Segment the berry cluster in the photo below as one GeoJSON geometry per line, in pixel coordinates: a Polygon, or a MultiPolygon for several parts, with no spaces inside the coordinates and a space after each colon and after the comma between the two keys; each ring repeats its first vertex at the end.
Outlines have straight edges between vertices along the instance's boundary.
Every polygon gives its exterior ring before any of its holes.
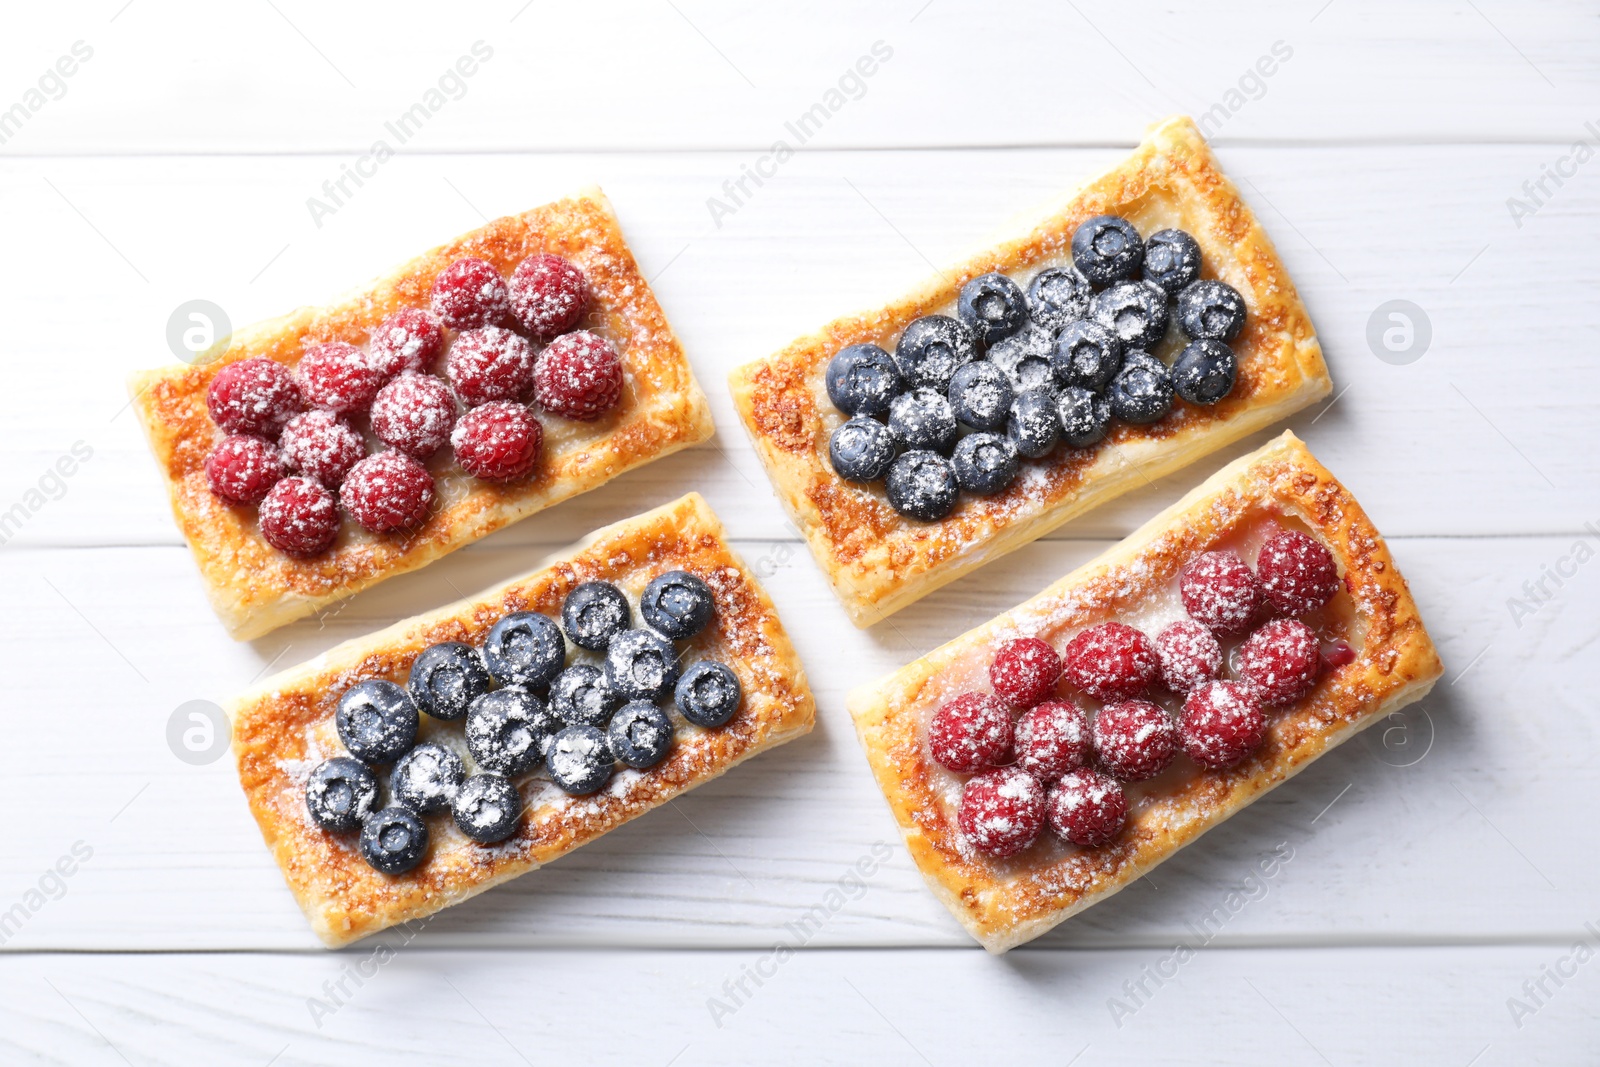
{"type": "Polygon", "coordinates": [[[1254,570],[1232,552],[1207,552],[1189,563],[1179,578],[1179,592],[1189,618],[1166,625],[1155,638],[1121,622],[1106,622],[1075,634],[1060,653],[1038,638],[1019,638],[1001,645],[989,668],[992,694],[968,692],[945,704],[932,716],[928,736],[930,756],[947,770],[970,777],[963,786],[957,814],[960,831],[973,848],[994,857],[1011,856],[1031,846],[1047,823],[1062,839],[1087,849],[1105,844],[1121,833],[1130,807],[1122,783],[1150,779],[1170,766],[1180,750],[1203,769],[1224,770],[1249,759],[1266,739],[1266,710],[1291,704],[1309,693],[1321,672],[1349,662],[1354,653],[1340,641],[1325,655],[1311,627],[1294,617],[1320,608],[1333,597],[1340,583],[1332,556],[1321,543],[1302,533],[1276,527],[1261,546],[1254,570]],[[1159,683],[1182,701],[1177,718],[1149,697],[1159,683]],[[1244,638],[1234,650],[1231,679],[1221,679],[1224,656],[1219,638],[1244,638]],[[1092,713],[1056,692],[1062,686],[1100,705],[1092,713]]]}
{"type": "Polygon", "coordinates": [[[1144,241],[1127,219],[1100,215],[1081,224],[1071,239],[1073,266],[1045,268],[1034,275],[1025,290],[1009,277],[992,272],[969,280],[959,292],[955,317],[931,314],[914,320],[902,331],[892,354],[875,344],[853,344],[838,351],[826,366],[825,385],[833,405],[850,417],[829,439],[830,463],[840,478],[863,485],[883,480],[890,504],[903,516],[933,522],[954,511],[960,491],[986,495],[1004,491],[1018,477],[1023,461],[1049,457],[1059,446],[1086,450],[1105,438],[1114,418],[1132,424],[1152,424],[1170,412],[1175,396],[1195,405],[1214,405],[1233,391],[1237,360],[1228,344],[1242,329],[1246,305],[1238,292],[1223,282],[1200,278],[1201,254],[1197,241],[1180,229],[1161,230],[1144,241]],[[1174,320],[1189,341],[1170,366],[1152,353],[1174,320]]]}
{"type": "Polygon", "coordinates": [[[558,256],[541,254],[521,261],[507,282],[487,260],[457,258],[434,279],[430,309],[402,308],[374,329],[364,350],[343,341],[310,344],[294,369],[261,356],[222,367],[210,384],[206,404],[223,437],[204,462],[212,493],[229,504],[257,505],[262,537],[277,550],[293,556],[313,556],[331,547],[340,529],[339,503],[362,528],[378,534],[410,529],[426,519],[437,493],[427,461],[448,443],[461,470],[489,482],[510,482],[528,475],[538,464],[544,429],[527,402],[561,417],[586,421],[598,418],[621,401],[622,364],[610,341],[576,327],[589,307],[589,288],[582,270],[558,256]],[[430,372],[444,355],[443,377],[430,372]],[[369,455],[369,439],[382,450],[369,455]]]}
{"type": "Polygon", "coordinates": [[[431,645],[415,659],[405,686],[381,678],[360,682],[341,695],[334,724],[348,754],[323,761],[311,772],[306,788],[306,804],[314,823],[334,833],[360,830],[359,851],[370,866],[386,874],[402,874],[421,863],[431,835],[422,817],[449,810],[460,832],[485,845],[513,835],[525,806],[514,780],[543,766],[554,785],[571,796],[595,793],[607,783],[619,763],[639,771],[653,767],[668,755],[677,729],[660,702],[670,695],[681,718],[701,728],[719,728],[730,721],[742,703],[742,682],[727,665],[704,659],[680,669],[681,655],[671,642],[695,637],[709,624],[715,609],[711,591],[702,579],[683,570],[659,574],[645,586],[637,609],[645,627],[632,629],[633,607],[618,586],[599,581],[580,584],[564,599],[560,623],[542,614],[518,611],[498,619],[479,648],[455,641],[431,645]],[[454,746],[418,739],[423,713],[440,722],[461,720],[467,761],[454,746]],[[568,663],[568,643],[600,655],[599,663],[568,663]],[[380,805],[378,767],[388,766],[388,805],[380,805]]]}

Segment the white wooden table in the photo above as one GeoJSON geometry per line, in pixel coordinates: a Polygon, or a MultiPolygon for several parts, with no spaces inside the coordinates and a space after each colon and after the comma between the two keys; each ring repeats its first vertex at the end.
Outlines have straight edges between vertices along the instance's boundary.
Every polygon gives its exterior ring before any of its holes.
{"type": "Polygon", "coordinates": [[[607,12],[587,3],[385,4],[382,19],[304,0],[251,0],[237,5],[101,0],[14,10],[1,45],[0,184],[7,254],[0,258],[6,385],[0,389],[0,510],[24,508],[0,551],[7,827],[1,859],[0,1060],[146,1064],[980,1062],[1584,1063],[1600,1045],[1600,866],[1595,811],[1600,551],[1600,254],[1600,4],[1237,2],[1191,10],[1128,4],[819,3],[809,14],[705,0],[653,0],[607,12]],[[857,748],[841,695],[1010,605],[1104,548],[1256,439],[1104,509],[858,636],[784,520],[731,411],[724,374],[831,317],[893,293],[1001,223],[1121,155],[1151,121],[1180,110],[1202,117],[1224,164],[1266,222],[1311,308],[1335,379],[1336,399],[1289,423],[1358,495],[1390,540],[1447,662],[1447,675],[1425,705],[1345,747],[1116,898],[1002,960],[983,955],[921,886],[857,748]],[[526,568],[539,554],[694,487],[705,494],[763,573],[816,684],[818,730],[545,869],[441,915],[404,946],[318,949],[247,814],[228,758],[191,766],[168,747],[168,718],[187,700],[219,700],[268,671],[526,568]],[[169,359],[167,317],[186,300],[213,300],[237,325],[329,298],[447,236],[593,181],[604,185],[713,402],[719,443],[668,459],[351,601],[344,611],[238,646],[211,616],[124,397],[124,373],[169,359]],[[793,959],[769,955],[796,917],[820,903],[832,916],[793,959]],[[781,166],[761,160],[816,103],[829,120],[781,166]],[[1414,303],[1410,349],[1372,344],[1394,299],[1414,303]],[[1280,844],[1293,852],[1273,878],[1244,887],[1245,869],[1280,844]],[[1172,949],[1218,913],[1208,945],[1179,965],[1172,949]],[[891,855],[869,879],[850,872],[882,842],[891,855]],[[388,125],[422,113],[402,146],[388,125]],[[764,184],[724,189],[760,164],[764,184]],[[450,73],[482,41],[471,77],[450,73]],[[877,48],[871,77],[846,76],[877,48]]]}

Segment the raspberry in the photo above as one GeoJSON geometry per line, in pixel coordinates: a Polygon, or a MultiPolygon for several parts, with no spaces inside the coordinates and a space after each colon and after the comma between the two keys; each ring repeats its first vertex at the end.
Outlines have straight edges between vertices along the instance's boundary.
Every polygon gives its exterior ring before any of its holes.
{"type": "Polygon", "coordinates": [[[1144,701],[1132,700],[1105,706],[1095,717],[1093,724],[1094,745],[1101,764],[1109,772],[1123,781],[1140,781],[1160,773],[1175,757],[1180,741],[1178,728],[1170,715],[1160,706],[1144,701]]]}
{"type": "Polygon", "coordinates": [[[1161,676],[1166,687],[1176,693],[1185,693],[1216,677],[1221,667],[1222,654],[1219,642],[1211,630],[1194,621],[1180,620],[1172,623],[1162,629],[1155,639],[1155,645],[1161,661],[1161,676]]]}
{"type": "Polygon", "coordinates": [[[268,543],[280,551],[292,556],[310,556],[320,553],[330,546],[337,537],[341,522],[333,494],[312,478],[287,476],[276,484],[261,503],[258,514],[261,532],[268,543]]]}
{"type": "Polygon", "coordinates": [[[1275,707],[1290,704],[1307,694],[1315,684],[1320,666],[1320,645],[1314,633],[1303,623],[1290,619],[1279,619],[1268,622],[1251,634],[1239,648],[1236,674],[1240,680],[1254,689],[1266,707],[1275,707]]]}
{"type": "Polygon", "coordinates": [[[378,453],[362,460],[354,466],[346,477],[341,493],[344,505],[362,527],[377,534],[414,527],[425,519],[435,496],[433,477],[420,463],[400,452],[391,450],[378,453]]]}
{"type": "Polygon", "coordinates": [[[623,372],[617,353],[609,341],[585,330],[559,336],[539,354],[534,373],[534,391],[537,402],[548,411],[573,419],[586,421],[596,419],[619,403],[623,384],[623,372]]]}
{"type": "Polygon", "coordinates": [[[1288,616],[1302,615],[1326,604],[1337,591],[1339,580],[1333,557],[1325,546],[1305,534],[1281,528],[1263,543],[1257,558],[1257,565],[1266,599],[1281,614],[1288,616]]]}
{"type": "Polygon", "coordinates": [[[314,410],[295,416],[284,428],[279,443],[289,467],[329,488],[337,488],[343,481],[351,467],[366,455],[366,446],[361,436],[350,424],[328,410],[314,410]]]}
{"type": "Polygon", "coordinates": [[[207,393],[207,405],[213,421],[226,434],[257,434],[274,438],[287,421],[302,409],[302,401],[291,372],[287,367],[267,358],[257,357],[232,363],[222,368],[212,380],[207,393]]]}
{"type": "Polygon", "coordinates": [[[308,405],[329,410],[341,416],[364,412],[369,408],[383,381],[382,376],[361,351],[349,343],[334,341],[315,345],[306,351],[297,368],[298,381],[301,393],[308,405]]]}
{"type": "Polygon", "coordinates": [[[967,782],[962,794],[958,811],[958,821],[961,831],[974,847],[994,857],[1011,856],[1025,849],[1037,839],[1045,820],[1045,789],[1035,778],[1014,767],[999,767],[975,776],[967,782]]]}
{"type": "Polygon", "coordinates": [[[282,457],[277,448],[264,438],[236,433],[223,439],[207,457],[204,466],[212,493],[229,502],[239,504],[253,504],[262,500],[285,473],[282,457]]]}
{"type": "Polygon", "coordinates": [[[972,773],[1006,761],[1011,754],[1013,727],[1009,712],[999,700],[986,694],[968,693],[949,701],[934,714],[929,727],[929,747],[934,760],[955,773],[972,773]]]}
{"type": "Polygon", "coordinates": [[[396,378],[380,390],[372,405],[371,423],[374,434],[388,445],[420,460],[429,457],[448,441],[456,416],[455,402],[448,386],[439,378],[422,373],[408,372],[396,378]]]}
{"type": "Polygon", "coordinates": [[[1264,739],[1266,726],[1259,699],[1247,684],[1230,681],[1212,681],[1194,690],[1186,698],[1181,715],[1181,731],[1184,750],[1193,761],[1207,768],[1222,770],[1242,762],[1258,749],[1264,739]]]}
{"type": "Polygon", "coordinates": [[[1092,754],[1090,733],[1085,713],[1073,703],[1054,701],[1037,705],[1022,716],[1015,725],[1014,742],[1017,764],[1023,770],[1044,782],[1053,781],[1068,771],[1086,765],[1092,754]]]}
{"type": "Polygon", "coordinates": [[[989,675],[996,693],[1014,707],[1024,709],[1038,704],[1051,694],[1061,673],[1061,659],[1052,647],[1037,638],[1019,638],[1002,645],[990,666],[989,675]]]}
{"type": "Polygon", "coordinates": [[[487,326],[462,332],[454,341],[447,356],[447,374],[458,396],[469,406],[500,400],[521,400],[533,384],[534,360],[532,347],[525,338],[501,327],[487,326]]]}
{"type": "Polygon", "coordinates": [[[542,441],[542,426],[525,405],[502,400],[474,408],[462,415],[450,437],[458,464],[470,474],[485,480],[506,481],[525,475],[539,459],[542,441]]]}
{"type": "Polygon", "coordinates": [[[496,267],[485,260],[467,257],[455,260],[436,277],[431,292],[432,311],[449,327],[459,330],[480,328],[504,321],[509,311],[508,287],[496,267]]]}
{"type": "Polygon", "coordinates": [[[1125,700],[1143,694],[1156,678],[1159,668],[1159,658],[1149,638],[1137,629],[1120,623],[1110,622],[1082,631],[1067,644],[1063,658],[1065,663],[1064,675],[1071,684],[1101,701],[1125,700]]]}
{"type": "Polygon", "coordinates": [[[1232,552],[1208,552],[1201,555],[1184,568],[1180,578],[1180,592],[1185,609],[1192,618],[1222,634],[1237,635],[1247,631],[1255,617],[1261,596],[1260,582],[1246,563],[1232,552]]]}
{"type": "Polygon", "coordinates": [[[1087,848],[1099,847],[1116,838],[1124,826],[1128,810],[1127,798],[1121,786],[1115,779],[1089,768],[1070,771],[1050,790],[1046,802],[1048,821],[1057,834],[1071,843],[1087,848]]]}
{"type": "Polygon", "coordinates": [[[438,357],[443,345],[443,333],[437,317],[428,311],[416,308],[404,308],[387,317],[371,335],[368,346],[370,362],[386,380],[408,371],[425,372],[438,357]]]}
{"type": "Polygon", "coordinates": [[[529,334],[542,338],[551,338],[572,329],[582,317],[589,303],[588,287],[583,271],[557,255],[539,254],[526,258],[513,272],[509,285],[509,301],[512,314],[529,334]]]}

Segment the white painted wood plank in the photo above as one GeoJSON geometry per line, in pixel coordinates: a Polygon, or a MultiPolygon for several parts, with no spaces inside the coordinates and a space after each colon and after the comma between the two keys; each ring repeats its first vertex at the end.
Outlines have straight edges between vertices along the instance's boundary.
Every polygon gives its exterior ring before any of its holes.
{"type": "Polygon", "coordinates": [[[1171,947],[1125,951],[1021,951],[999,961],[976,951],[803,951],[780,962],[765,949],[701,953],[431,952],[412,946],[374,955],[370,949],[331,955],[22,956],[0,959],[7,995],[0,1005],[0,1048],[7,1062],[286,1065],[593,1063],[671,1064],[962,1063],[1142,1064],[1180,1061],[1193,1064],[1282,1063],[1570,1064],[1588,1061],[1600,1000],[1592,962],[1575,963],[1570,945],[1581,936],[1592,954],[1597,937],[1576,925],[1567,941],[1551,945],[1350,951],[1204,950],[1175,965],[1171,947]],[[1537,1010],[1514,1017],[1508,1001],[1534,1004],[1523,984],[1544,980],[1537,1010]],[[1546,976],[1558,964],[1569,974],[1560,985],[1546,976]]]}
{"type": "Polygon", "coordinates": [[[820,103],[812,146],[1129,144],[1146,124],[1171,112],[1210,113],[1214,131],[1231,140],[1528,140],[1569,143],[1595,115],[1600,29],[1584,0],[1523,6],[1506,1],[1414,5],[1314,0],[1288,5],[1259,0],[1150,11],[1105,0],[1010,6],[1001,14],[973,2],[910,0],[855,5],[841,0],[791,10],[714,0],[593,4],[386,5],[384,17],[296,0],[232,9],[199,3],[137,4],[107,0],[30,13],[30,27],[0,42],[0,62],[11,72],[5,105],[38,103],[0,150],[9,153],[227,151],[340,153],[352,160],[380,137],[401,150],[735,147],[763,151],[777,139],[800,142],[786,127],[820,103]],[[93,53],[74,73],[29,101],[24,92],[79,40],[93,53]],[[405,142],[387,127],[420,103],[425,109],[405,142]],[[477,69],[463,79],[451,68],[480,40],[477,69]],[[874,47],[887,58],[865,79],[852,74],[874,47]]]}
{"type": "MultiPolygon", "coordinates": [[[[488,215],[515,211],[596,177],[606,185],[711,398],[720,430],[716,446],[646,469],[505,534],[512,542],[565,540],[633,511],[640,496],[662,501],[696,486],[741,537],[792,537],[738,424],[723,383],[728,370],[843,312],[900,290],[935,263],[949,262],[1000,223],[1118,156],[1115,150],[819,153],[800,157],[718,231],[705,216],[704,200],[739,163],[736,155],[441,156],[400,159],[319,231],[302,205],[328,171],[325,158],[19,160],[0,164],[0,188],[25,255],[0,260],[0,283],[14,355],[0,400],[0,508],[21,499],[75,440],[94,448],[94,458],[68,483],[63,500],[30,513],[17,544],[177,543],[176,533],[122,387],[126,372],[172,358],[164,339],[168,314],[184,300],[205,296],[243,323],[327,298],[480,219],[452,186],[488,215]]],[[[1600,337],[1593,297],[1600,275],[1588,238],[1600,210],[1600,185],[1574,182],[1518,230],[1503,203],[1544,159],[1540,147],[1230,148],[1221,155],[1277,238],[1319,327],[1340,399],[1289,422],[1351,486],[1390,535],[1570,532],[1595,519],[1600,427],[1591,416],[1600,368],[1587,354],[1600,337]],[[1431,323],[1431,347],[1409,366],[1382,362],[1368,345],[1368,323],[1378,306],[1396,297],[1419,303],[1431,323]]],[[[1122,536],[1208,472],[1204,462],[1063,529],[1058,537],[1122,536]]]]}
{"type": "MultiPolygon", "coordinates": [[[[1589,913],[1600,856],[1559,812],[1581,810],[1593,785],[1590,755],[1600,740],[1587,698],[1600,605],[1590,565],[1517,626],[1505,602],[1571,552],[1571,538],[1403,539],[1392,543],[1447,664],[1446,680],[1416,714],[1342,748],[1133,887],[1043,939],[1050,946],[1162,946],[1221,901],[1254,862],[1282,841],[1296,852],[1267,897],[1229,921],[1220,944],[1399,943],[1558,936],[1589,913]]],[[[0,552],[0,597],[8,607],[0,637],[10,668],[9,744],[0,750],[0,777],[30,801],[0,854],[1,912],[79,839],[95,850],[62,899],[30,918],[7,948],[306,948],[315,944],[246,812],[229,759],[187,767],[169,751],[165,727],[175,708],[190,699],[222,700],[263,672],[531,567],[534,550],[477,548],[356,601],[344,612],[294,625],[249,646],[230,643],[204,607],[185,552],[172,548],[0,552]]],[[[1105,543],[1041,542],[985,569],[983,581],[956,583],[863,637],[852,632],[815,569],[789,545],[741,541],[741,551],[766,579],[818,692],[819,729],[550,866],[445,913],[421,936],[434,946],[762,946],[814,904],[881,840],[894,854],[816,939],[827,945],[966,945],[967,939],[915,875],[864,763],[843,705],[843,694],[1013,604],[1104,548],[1105,543]]]]}

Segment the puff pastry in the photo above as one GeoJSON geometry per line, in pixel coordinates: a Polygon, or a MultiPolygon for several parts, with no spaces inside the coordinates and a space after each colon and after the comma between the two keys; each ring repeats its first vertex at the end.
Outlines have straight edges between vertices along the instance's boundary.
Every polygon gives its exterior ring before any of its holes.
{"type": "Polygon", "coordinates": [[[235,639],[250,640],[391,576],[413,570],[526,516],[604,483],[627,470],[709,438],[714,433],[709,407],[671,327],[637,266],[610,205],[598,188],[520,214],[501,218],[415,258],[361,291],[325,307],[309,308],[234,332],[220,357],[202,366],[176,366],[135,373],[128,385],[167,486],[177,524],[193,550],[213,607],[235,639]],[[268,546],[255,524],[255,509],[230,506],[210,493],[202,465],[218,434],[206,409],[206,392],[215,373],[234,360],[265,356],[293,366],[306,346],[333,339],[360,345],[385,317],[404,306],[427,307],[433,278],[461,255],[487,259],[507,276],[523,258],[541,251],[560,255],[585,270],[594,300],[582,327],[612,339],[624,363],[626,386],[618,408],[592,423],[547,418],[540,466],[532,477],[504,486],[478,481],[457,468],[446,451],[431,462],[441,504],[422,526],[403,535],[372,535],[347,521],[333,548],[311,559],[293,559],[268,546]]]}
{"type": "Polygon", "coordinates": [[[737,369],[729,379],[737,409],[779,496],[856,625],[867,627],[980,565],[1149,480],[1172,472],[1327,395],[1332,385],[1306,310],[1262,225],[1226,179],[1191,119],[1179,117],[1160,123],[1129,159],[1077,190],[1039,219],[882,307],[838,319],[768,358],[737,369]],[[989,497],[965,496],[949,518],[928,525],[901,517],[890,507],[881,487],[852,486],[835,475],[827,458],[829,435],[846,418],[830,404],[823,382],[827,361],[845,345],[872,341],[887,347],[912,318],[951,311],[961,285],[979,274],[999,270],[1023,283],[1036,269],[1070,262],[1070,238],[1081,221],[1099,214],[1122,215],[1145,234],[1174,225],[1190,232],[1202,249],[1206,276],[1222,279],[1243,294],[1249,312],[1245,327],[1233,345],[1239,361],[1238,383],[1226,399],[1209,409],[1182,404],[1152,426],[1118,425],[1100,445],[1035,463],[1005,492],[989,497]]]}
{"type": "MultiPolygon", "coordinates": [[[[804,673],[768,596],[728,545],[720,522],[696,493],[599,531],[577,547],[549,559],[538,569],[482,594],[338,646],[316,659],[273,677],[234,700],[228,707],[240,779],[250,807],[291,889],[319,937],[330,946],[342,945],[399,922],[425,916],[549,862],[723,772],[752,755],[802,735],[814,725],[814,702],[804,673]],[[350,836],[330,833],[313,824],[305,806],[305,780],[321,759],[342,753],[334,722],[339,695],[358,681],[382,677],[404,684],[412,662],[427,646],[443,641],[479,642],[498,618],[514,610],[559,615],[563,597],[582,581],[603,580],[619,585],[634,603],[649,578],[673,568],[686,570],[706,580],[715,598],[713,623],[684,647],[686,659],[714,658],[735,670],[746,694],[740,710],[726,727],[701,731],[675,716],[676,743],[663,761],[645,772],[620,769],[598,794],[575,798],[560,792],[539,772],[518,780],[527,811],[515,835],[495,845],[478,845],[460,832],[447,816],[430,820],[431,846],[420,867],[393,878],[367,867],[350,836]]],[[[420,739],[449,744],[465,754],[459,732],[426,717],[420,739]]],[[[597,655],[576,650],[574,659],[597,660],[597,655]]]]}
{"type": "Polygon", "coordinates": [[[1033,598],[873,684],[852,691],[847,701],[869,761],[913,856],[930,887],[974,937],[996,954],[1033,939],[1079,911],[1109,896],[1362,729],[1426,694],[1443,670],[1409,591],[1377,531],[1353,497],[1289,432],[1226,467],[1117,546],[1033,598]],[[960,692],[987,687],[987,666],[997,645],[1016,636],[1036,636],[1058,647],[1076,631],[1112,619],[1127,620],[1174,596],[1178,572],[1194,555],[1250,537],[1250,529],[1273,523],[1292,524],[1329,547],[1345,585],[1333,603],[1355,659],[1323,675],[1307,698],[1270,716],[1267,740],[1254,756],[1227,772],[1203,771],[1183,758],[1158,778],[1129,787],[1130,815],[1121,837],[1098,849],[1078,850],[1047,833],[1029,849],[1005,861],[964,850],[954,814],[959,784],[926,754],[926,723],[941,704],[960,692]]]}

